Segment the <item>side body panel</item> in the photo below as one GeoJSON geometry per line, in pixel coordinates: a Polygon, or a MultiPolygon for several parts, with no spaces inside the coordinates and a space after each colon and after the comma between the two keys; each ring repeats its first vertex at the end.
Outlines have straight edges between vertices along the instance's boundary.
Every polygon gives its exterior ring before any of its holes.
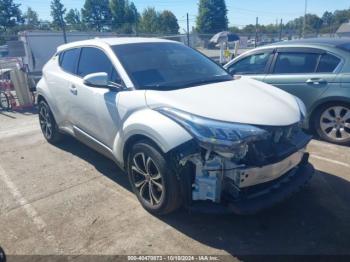
{"type": "Polygon", "coordinates": [[[263,82],[265,82],[281,89],[300,98],[306,106],[309,112],[312,107],[323,94],[330,88],[335,88],[341,85],[340,84],[337,75],[332,73],[322,74],[314,73],[316,74],[296,74],[290,75],[286,74],[278,75],[267,75],[263,82]],[[313,82],[308,83],[309,79],[310,81],[313,79],[323,79],[316,84],[312,83],[313,82]]]}

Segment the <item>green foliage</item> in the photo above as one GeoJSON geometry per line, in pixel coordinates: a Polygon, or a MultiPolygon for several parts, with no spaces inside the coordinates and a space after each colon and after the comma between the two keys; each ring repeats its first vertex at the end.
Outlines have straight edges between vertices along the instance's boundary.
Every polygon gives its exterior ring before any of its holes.
{"type": "Polygon", "coordinates": [[[142,33],[157,34],[178,34],[179,28],[178,22],[176,17],[171,11],[167,10],[166,10],[162,12],[158,12],[153,8],[146,8],[142,14],[140,21],[139,28],[142,33]]]}
{"type": "MultiPolygon", "coordinates": [[[[337,10],[332,13],[327,11],[320,17],[314,14],[306,14],[306,24],[305,31],[306,35],[313,35],[323,33],[334,33],[339,27],[343,23],[349,21],[350,17],[350,8],[345,10],[337,10]]],[[[304,16],[301,16],[290,21],[283,25],[283,30],[284,34],[295,35],[302,36],[303,25],[304,21],[304,16]]],[[[280,30],[280,24],[270,24],[268,25],[258,25],[258,30],[259,34],[264,34],[277,35],[280,30]]],[[[231,32],[244,34],[251,35],[255,34],[255,25],[251,24],[240,29],[237,27],[230,27],[229,29],[231,32]]]]}
{"type": "Polygon", "coordinates": [[[111,12],[109,6],[109,1],[107,0],[85,0],[85,3],[83,8],[81,12],[82,12],[82,18],[83,22],[87,27],[87,28],[91,30],[102,31],[110,30],[109,29],[111,25],[111,12]]]}
{"type": "Polygon", "coordinates": [[[25,12],[23,17],[25,22],[26,27],[29,29],[38,29],[39,27],[39,20],[37,12],[36,12],[32,9],[29,6],[26,12],[25,12]]]}
{"type": "Polygon", "coordinates": [[[60,0],[52,0],[51,5],[51,14],[53,21],[52,20],[52,25],[54,29],[60,29],[65,27],[65,22],[63,18],[63,17],[66,12],[66,10],[60,0]]]}
{"type": "Polygon", "coordinates": [[[200,0],[199,5],[197,20],[197,31],[200,33],[210,33],[212,34],[227,30],[228,26],[227,10],[225,0],[200,0]]]}
{"type": "Polygon", "coordinates": [[[84,29],[84,27],[81,20],[81,16],[79,10],[75,9],[70,9],[67,13],[65,17],[65,20],[67,25],[70,30],[73,30],[80,31],[84,29]]]}
{"type": "Polygon", "coordinates": [[[159,32],[159,16],[155,9],[156,8],[148,8],[144,10],[141,17],[140,22],[139,28],[141,32],[146,33],[155,34],[159,32]]]}
{"type": "Polygon", "coordinates": [[[179,32],[179,28],[178,21],[176,17],[171,11],[165,10],[163,12],[159,14],[159,29],[160,33],[165,34],[178,34],[179,32]]]}
{"type": "Polygon", "coordinates": [[[47,20],[40,20],[39,23],[38,30],[49,31],[51,28],[51,22],[47,20]]]}
{"type": "Polygon", "coordinates": [[[1,31],[7,31],[12,28],[21,23],[23,23],[23,19],[19,8],[20,4],[16,4],[11,0],[0,0],[0,27],[1,31]]]}
{"type": "Polygon", "coordinates": [[[136,6],[131,2],[130,4],[128,0],[111,0],[109,5],[111,10],[112,20],[112,29],[120,33],[132,33],[136,30],[136,26],[138,22],[139,15],[137,11],[136,6]]]}
{"type": "Polygon", "coordinates": [[[323,24],[323,20],[316,15],[312,14],[308,14],[306,17],[307,21],[307,25],[306,29],[307,31],[305,32],[311,32],[309,33],[316,32],[317,34],[319,33],[321,28],[323,24]]]}
{"type": "Polygon", "coordinates": [[[347,10],[337,10],[333,13],[334,17],[334,23],[338,25],[342,24],[343,23],[348,22],[350,18],[350,9],[345,9],[347,10]]]}
{"type": "Polygon", "coordinates": [[[325,26],[329,26],[334,23],[335,18],[333,13],[331,12],[326,11],[323,15],[321,19],[323,20],[324,27],[325,26]]]}

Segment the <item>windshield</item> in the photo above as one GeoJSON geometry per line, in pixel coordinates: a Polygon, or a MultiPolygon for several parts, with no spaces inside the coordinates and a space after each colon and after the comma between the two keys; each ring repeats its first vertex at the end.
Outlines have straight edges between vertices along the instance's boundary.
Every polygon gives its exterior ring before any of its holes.
{"type": "Polygon", "coordinates": [[[176,43],[163,43],[141,43],[121,45],[117,45],[112,47],[115,53],[124,67],[137,89],[173,90],[183,88],[210,83],[232,80],[232,77],[225,70],[208,58],[196,51],[184,45],[176,43]]]}

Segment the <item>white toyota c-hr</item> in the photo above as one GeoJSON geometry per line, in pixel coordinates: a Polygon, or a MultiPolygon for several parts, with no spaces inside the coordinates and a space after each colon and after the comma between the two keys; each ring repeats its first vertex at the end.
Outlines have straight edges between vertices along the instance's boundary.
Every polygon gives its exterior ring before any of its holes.
{"type": "Polygon", "coordinates": [[[43,76],[37,86],[40,124],[45,138],[51,143],[58,143],[63,133],[71,135],[112,159],[127,172],[133,190],[144,208],[155,214],[169,213],[181,206],[191,207],[202,201],[220,203],[236,213],[244,214],[253,213],[279,202],[301,188],[311,177],[314,172],[304,148],[311,139],[300,128],[305,112],[305,107],[299,99],[279,89],[264,83],[243,78],[235,80],[222,68],[200,53],[180,43],[160,39],[134,38],[105,38],[70,43],[58,47],[57,52],[43,68],[43,76]]]}

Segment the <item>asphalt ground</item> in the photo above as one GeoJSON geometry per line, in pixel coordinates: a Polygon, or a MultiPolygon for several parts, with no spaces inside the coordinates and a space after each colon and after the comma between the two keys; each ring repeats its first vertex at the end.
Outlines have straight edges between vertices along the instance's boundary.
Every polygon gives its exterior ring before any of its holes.
{"type": "Polygon", "coordinates": [[[55,254],[68,255],[134,255],[138,254],[159,255],[230,255],[240,260],[244,255],[284,254],[299,255],[331,255],[350,254],[350,148],[313,140],[307,148],[311,155],[310,160],[317,171],[309,186],[286,201],[270,209],[253,216],[239,216],[231,214],[206,214],[181,210],[165,217],[155,217],[146,212],[140,205],[131,191],[126,175],[111,161],[72,138],[68,138],[57,147],[46,142],[41,133],[35,112],[25,112],[17,113],[0,111],[0,245],[8,255],[51,255],[55,254]]]}

